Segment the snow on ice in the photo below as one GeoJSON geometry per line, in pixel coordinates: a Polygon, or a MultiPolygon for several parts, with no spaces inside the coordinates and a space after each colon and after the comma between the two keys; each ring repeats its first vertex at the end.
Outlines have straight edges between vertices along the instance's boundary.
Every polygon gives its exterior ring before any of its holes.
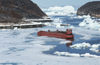
{"type": "Polygon", "coordinates": [[[90,15],[89,17],[88,17],[83,20],[84,21],[80,23],[79,26],[80,26],[92,29],[99,30],[100,30],[100,23],[95,20],[91,19],[90,15]]]}
{"type": "Polygon", "coordinates": [[[92,44],[84,42],[82,43],[78,43],[71,46],[69,47],[77,49],[83,49],[90,48],[91,51],[96,52],[98,52],[96,53],[100,52],[100,48],[99,50],[100,46],[100,44],[96,44],[90,45],[92,44]]]}

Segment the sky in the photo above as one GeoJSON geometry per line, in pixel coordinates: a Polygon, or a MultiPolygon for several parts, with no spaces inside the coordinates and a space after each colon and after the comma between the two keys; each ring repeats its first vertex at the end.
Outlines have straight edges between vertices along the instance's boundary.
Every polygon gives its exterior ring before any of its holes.
{"type": "Polygon", "coordinates": [[[38,4],[40,8],[46,8],[54,6],[63,6],[70,5],[76,8],[78,8],[84,4],[90,1],[98,1],[96,0],[31,0],[34,2],[38,4]]]}

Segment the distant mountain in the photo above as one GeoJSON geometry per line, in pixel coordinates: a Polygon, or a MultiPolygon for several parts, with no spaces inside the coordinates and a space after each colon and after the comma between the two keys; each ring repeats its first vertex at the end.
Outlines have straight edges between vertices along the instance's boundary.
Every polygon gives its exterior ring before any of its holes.
{"type": "Polygon", "coordinates": [[[30,18],[34,19],[35,18],[36,19],[46,17],[48,16],[37,6],[38,5],[34,3],[30,0],[0,0],[0,23],[10,22],[14,22],[15,23],[19,22],[23,19],[21,18],[29,18],[30,20],[30,18]]]}
{"type": "Polygon", "coordinates": [[[91,1],[93,2],[89,2],[79,8],[77,12],[77,15],[89,15],[95,17],[100,18],[100,1],[91,1]]]}

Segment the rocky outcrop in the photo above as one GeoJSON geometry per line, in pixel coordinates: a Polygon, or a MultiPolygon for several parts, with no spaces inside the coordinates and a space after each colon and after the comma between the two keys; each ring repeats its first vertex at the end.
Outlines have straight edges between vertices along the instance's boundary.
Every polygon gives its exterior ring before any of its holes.
{"type": "Polygon", "coordinates": [[[33,19],[36,18],[34,19],[43,18],[44,16],[48,17],[47,16],[37,5],[37,4],[34,3],[30,0],[0,0],[0,23],[11,22],[17,23],[21,21],[24,17],[25,18],[31,19],[29,18],[33,19]]]}
{"type": "Polygon", "coordinates": [[[91,1],[93,2],[89,2],[82,6],[77,10],[77,15],[89,15],[95,17],[100,18],[100,1],[91,1]]]}

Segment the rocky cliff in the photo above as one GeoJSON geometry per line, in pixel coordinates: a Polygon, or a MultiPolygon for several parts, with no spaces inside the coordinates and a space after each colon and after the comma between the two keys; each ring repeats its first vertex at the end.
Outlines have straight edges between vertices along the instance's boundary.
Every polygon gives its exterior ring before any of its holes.
{"type": "Polygon", "coordinates": [[[91,1],[93,2],[89,2],[82,6],[77,10],[77,15],[89,15],[95,17],[100,18],[100,1],[91,1]]]}
{"type": "Polygon", "coordinates": [[[0,23],[7,22],[15,22],[16,23],[21,21],[23,17],[24,18],[34,18],[32,19],[37,18],[38,19],[39,18],[43,18],[41,17],[48,16],[37,6],[38,5],[34,3],[30,0],[0,0],[0,23]]]}

